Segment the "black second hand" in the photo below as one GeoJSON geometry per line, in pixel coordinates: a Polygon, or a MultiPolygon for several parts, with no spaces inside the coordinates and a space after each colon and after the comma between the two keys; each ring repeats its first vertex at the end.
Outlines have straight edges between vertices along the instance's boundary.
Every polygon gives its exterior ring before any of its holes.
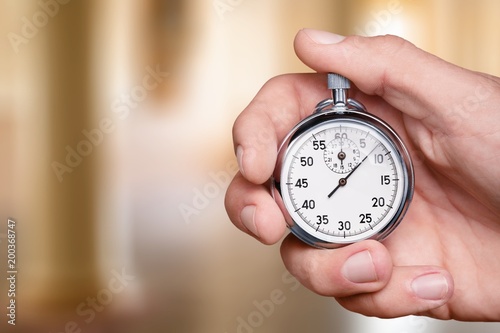
{"type": "Polygon", "coordinates": [[[345,186],[347,180],[354,172],[373,152],[380,144],[380,143],[376,145],[369,154],[367,154],[359,164],[344,178],[342,178],[339,180],[339,184],[334,188],[332,192],[329,193],[328,198],[332,198],[331,197],[341,186],[345,186]],[[343,184],[341,184],[341,182],[343,179],[343,184]]]}

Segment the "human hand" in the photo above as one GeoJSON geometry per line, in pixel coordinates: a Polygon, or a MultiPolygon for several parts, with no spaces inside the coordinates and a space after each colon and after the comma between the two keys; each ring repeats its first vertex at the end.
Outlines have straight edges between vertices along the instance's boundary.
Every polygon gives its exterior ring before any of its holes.
{"type": "MultiPolygon", "coordinates": [[[[318,294],[335,297],[340,304],[350,310],[371,316],[396,317],[411,314],[425,315],[442,319],[473,320],[500,320],[500,258],[500,87],[499,78],[457,67],[423,51],[408,42],[394,36],[374,37],[345,37],[307,29],[299,32],[295,40],[295,52],[305,64],[320,73],[335,72],[347,77],[356,85],[350,92],[351,97],[362,102],[368,111],[385,120],[399,133],[413,157],[416,178],[414,198],[402,223],[384,243],[368,240],[333,250],[319,250],[306,245],[290,234],[281,245],[281,254],[286,267],[301,283],[318,294]]],[[[229,217],[238,228],[266,244],[277,243],[285,233],[286,226],[283,215],[271,196],[267,182],[275,168],[278,145],[293,126],[312,112],[317,102],[329,97],[324,74],[295,74],[276,77],[267,82],[247,108],[243,111],[234,124],[233,135],[240,170],[228,189],[225,202],[229,217]]]]}

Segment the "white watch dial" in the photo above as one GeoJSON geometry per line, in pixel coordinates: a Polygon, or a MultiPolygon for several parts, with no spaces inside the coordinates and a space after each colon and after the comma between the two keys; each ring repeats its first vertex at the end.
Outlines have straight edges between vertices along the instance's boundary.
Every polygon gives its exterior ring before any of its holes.
{"type": "Polygon", "coordinates": [[[391,224],[397,220],[408,198],[408,176],[405,162],[396,146],[389,137],[372,124],[340,115],[337,119],[332,119],[315,125],[302,132],[291,140],[286,150],[281,167],[280,190],[284,205],[296,227],[321,242],[340,244],[346,244],[370,238],[374,238],[391,224]]]}

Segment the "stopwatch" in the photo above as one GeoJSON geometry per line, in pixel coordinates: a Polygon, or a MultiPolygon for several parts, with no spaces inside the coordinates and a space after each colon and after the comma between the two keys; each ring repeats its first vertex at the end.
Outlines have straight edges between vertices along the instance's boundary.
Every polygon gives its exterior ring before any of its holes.
{"type": "Polygon", "coordinates": [[[271,182],[273,196],[284,215],[287,224],[293,234],[306,243],[319,248],[336,248],[367,239],[383,240],[396,228],[403,218],[412,199],[414,188],[414,174],[410,154],[398,134],[386,123],[379,118],[369,113],[361,103],[346,97],[351,84],[347,78],[333,73],[328,73],[328,87],[332,92],[332,97],[321,102],[316,107],[314,113],[297,124],[285,138],[279,149],[277,162],[271,182]]]}

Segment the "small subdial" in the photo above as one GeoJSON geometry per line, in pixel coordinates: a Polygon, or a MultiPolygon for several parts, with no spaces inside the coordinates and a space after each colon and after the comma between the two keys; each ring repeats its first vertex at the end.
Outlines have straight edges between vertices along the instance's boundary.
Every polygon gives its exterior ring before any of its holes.
{"type": "Polygon", "coordinates": [[[327,166],[333,171],[340,174],[344,174],[350,172],[360,161],[360,152],[356,144],[352,141],[346,138],[339,138],[333,140],[329,142],[324,152],[324,160],[327,166]]]}

